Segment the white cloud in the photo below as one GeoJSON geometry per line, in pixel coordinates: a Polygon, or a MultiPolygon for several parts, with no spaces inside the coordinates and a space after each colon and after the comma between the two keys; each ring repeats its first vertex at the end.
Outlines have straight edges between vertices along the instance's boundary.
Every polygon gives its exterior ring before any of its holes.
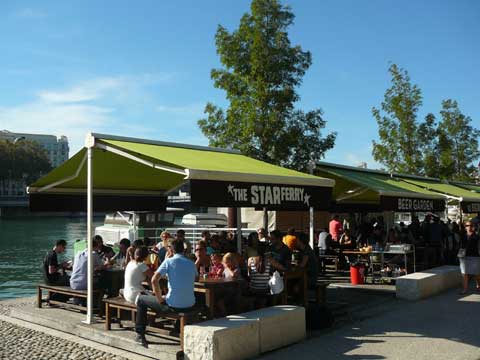
{"type": "Polygon", "coordinates": [[[5,129],[16,132],[20,132],[65,135],[69,138],[71,156],[82,147],[85,136],[89,131],[102,132],[111,132],[114,128],[116,134],[131,136],[145,136],[154,130],[140,123],[132,123],[118,117],[119,109],[126,106],[128,110],[133,105],[128,105],[128,100],[144,96],[144,86],[170,80],[172,76],[168,74],[147,74],[138,76],[101,77],[91,79],[60,90],[56,89],[47,89],[36,92],[36,98],[31,102],[8,107],[0,107],[0,129],[5,129]]]}
{"type": "Polygon", "coordinates": [[[46,13],[39,10],[34,9],[30,8],[23,8],[14,13],[15,16],[19,18],[26,19],[39,19],[47,17],[46,13]]]}
{"type": "Polygon", "coordinates": [[[45,102],[54,103],[72,103],[90,101],[103,97],[109,92],[121,91],[126,82],[121,78],[110,77],[112,78],[99,78],[83,82],[75,86],[65,90],[58,90],[54,91],[48,90],[39,92],[38,97],[45,102]]]}

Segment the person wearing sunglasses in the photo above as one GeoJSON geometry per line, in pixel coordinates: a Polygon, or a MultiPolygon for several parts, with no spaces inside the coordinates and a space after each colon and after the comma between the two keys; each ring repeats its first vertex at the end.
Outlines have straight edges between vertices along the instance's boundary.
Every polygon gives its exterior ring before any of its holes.
{"type": "Polygon", "coordinates": [[[210,265],[210,258],[207,254],[207,246],[205,241],[201,240],[199,241],[198,241],[195,247],[195,255],[196,259],[195,264],[196,267],[198,272],[202,275],[205,273],[208,273],[210,265]]]}
{"type": "Polygon", "coordinates": [[[466,234],[461,242],[461,247],[458,255],[460,264],[460,268],[463,278],[463,287],[460,294],[466,294],[468,290],[469,279],[474,276],[476,280],[476,290],[480,292],[480,239],[476,232],[476,223],[469,221],[465,223],[466,234]]]}

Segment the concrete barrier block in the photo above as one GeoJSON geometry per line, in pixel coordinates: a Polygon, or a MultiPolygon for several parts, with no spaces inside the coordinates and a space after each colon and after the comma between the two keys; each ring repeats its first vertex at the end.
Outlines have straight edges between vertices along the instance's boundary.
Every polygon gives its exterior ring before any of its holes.
{"type": "Polygon", "coordinates": [[[241,318],[223,318],[192,325],[185,326],[184,335],[184,349],[185,359],[194,360],[238,360],[251,358],[260,355],[259,330],[259,323],[258,319],[241,318]]]}
{"type": "Polygon", "coordinates": [[[409,274],[396,279],[396,296],[399,298],[409,300],[417,300],[427,298],[452,288],[459,287],[461,284],[461,275],[458,266],[442,266],[439,267],[420,272],[409,274]]]}
{"type": "Polygon", "coordinates": [[[262,353],[283,347],[304,340],[306,336],[305,308],[291,305],[280,305],[249,312],[229,317],[230,318],[258,319],[260,327],[260,352],[262,353]]]}

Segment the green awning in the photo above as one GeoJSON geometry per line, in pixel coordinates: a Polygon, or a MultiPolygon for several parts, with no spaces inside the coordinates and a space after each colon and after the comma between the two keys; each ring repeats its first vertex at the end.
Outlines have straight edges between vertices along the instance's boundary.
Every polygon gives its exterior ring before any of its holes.
{"type": "Polygon", "coordinates": [[[465,183],[461,182],[452,182],[453,185],[463,188],[470,191],[471,192],[480,194],[480,185],[476,184],[465,183]]]}
{"type": "Polygon", "coordinates": [[[480,194],[452,184],[439,181],[430,180],[426,180],[415,178],[403,177],[404,181],[439,193],[455,198],[460,201],[480,201],[480,194]]]}
{"type": "Polygon", "coordinates": [[[357,205],[359,209],[363,205],[370,205],[369,209],[372,210],[372,205],[376,205],[378,211],[384,210],[407,211],[442,211],[445,205],[445,197],[437,193],[410,183],[382,171],[351,167],[321,162],[317,164],[316,173],[321,176],[327,177],[335,180],[335,185],[333,193],[333,197],[337,204],[343,205],[345,208],[354,209],[357,205]]]}
{"type": "MultiPolygon", "coordinates": [[[[98,196],[166,196],[172,191],[187,183],[195,182],[196,191],[201,193],[204,183],[209,187],[226,185],[225,189],[216,188],[218,193],[222,192],[225,207],[231,205],[233,201],[240,206],[248,206],[246,191],[252,191],[252,205],[271,208],[286,206],[294,209],[298,207],[308,209],[308,205],[325,208],[329,206],[331,190],[335,181],[276,166],[245,156],[235,151],[206,147],[129,138],[100,134],[88,134],[86,142],[92,149],[92,166],[94,194],[98,196]],[[254,188],[245,190],[249,185],[254,188]]],[[[28,189],[29,194],[85,194],[87,187],[87,151],[85,147],[63,164],[31,185],[28,189]]]]}

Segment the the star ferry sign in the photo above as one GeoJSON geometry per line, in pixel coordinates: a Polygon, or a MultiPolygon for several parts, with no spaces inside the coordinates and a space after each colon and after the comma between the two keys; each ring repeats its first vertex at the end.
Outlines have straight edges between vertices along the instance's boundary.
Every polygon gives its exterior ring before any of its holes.
{"type": "Polygon", "coordinates": [[[245,187],[237,187],[230,183],[227,188],[228,194],[232,197],[235,202],[247,202],[254,206],[280,205],[284,205],[287,203],[303,203],[305,207],[310,207],[310,200],[311,196],[301,187],[273,185],[253,185],[245,187]]]}

